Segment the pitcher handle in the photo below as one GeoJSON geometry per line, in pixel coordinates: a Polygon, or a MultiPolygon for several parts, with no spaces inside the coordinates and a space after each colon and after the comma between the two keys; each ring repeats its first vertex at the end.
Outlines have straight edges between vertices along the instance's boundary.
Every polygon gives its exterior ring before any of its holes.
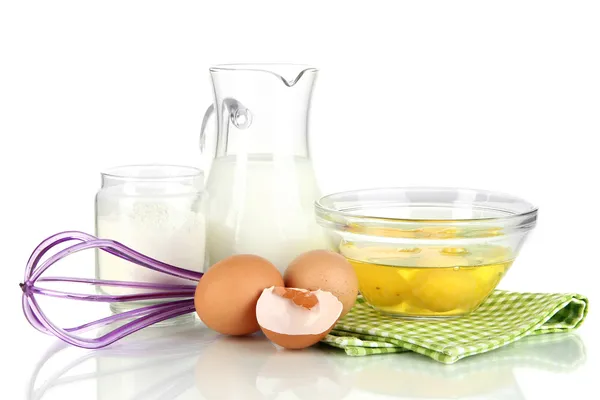
{"type": "MultiPolygon", "coordinates": [[[[229,128],[229,122],[238,129],[243,130],[249,128],[253,121],[253,114],[242,103],[232,98],[225,98],[222,105],[226,120],[222,122],[225,136],[229,128]]],[[[207,108],[202,121],[200,133],[199,144],[202,156],[202,166],[205,172],[205,177],[207,177],[212,161],[216,155],[216,142],[212,149],[212,154],[206,154],[207,147],[206,143],[207,137],[207,129],[210,119],[216,114],[214,102],[207,108]]],[[[216,141],[218,138],[215,131],[216,141]]]]}
{"type": "MultiPolygon", "coordinates": [[[[232,124],[239,129],[246,129],[250,127],[253,121],[252,113],[242,104],[238,101],[232,98],[228,98],[223,101],[223,105],[229,114],[228,116],[232,124]]],[[[205,112],[201,126],[200,137],[200,149],[203,154],[206,147],[206,128],[208,121],[215,111],[214,104],[211,104],[205,112]]]]}
{"type": "Polygon", "coordinates": [[[206,146],[206,129],[208,122],[210,118],[214,113],[214,104],[211,104],[206,110],[202,121],[200,133],[200,140],[199,144],[201,153],[204,154],[206,146]]]}
{"type": "MultiPolygon", "coordinates": [[[[209,171],[213,160],[216,154],[214,147],[212,150],[212,154],[207,154],[207,147],[206,143],[208,134],[207,129],[208,129],[209,121],[215,114],[215,109],[214,104],[211,104],[206,110],[204,114],[201,126],[200,133],[199,142],[199,146],[201,154],[201,168],[205,173],[205,181],[208,177],[209,171]]],[[[213,135],[216,135],[216,132],[213,132],[213,135]]]]}

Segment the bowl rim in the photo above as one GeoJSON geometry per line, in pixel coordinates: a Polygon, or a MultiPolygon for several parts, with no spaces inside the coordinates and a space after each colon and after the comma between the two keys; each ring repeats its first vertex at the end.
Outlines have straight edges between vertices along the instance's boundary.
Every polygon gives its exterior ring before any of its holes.
{"type": "Polygon", "coordinates": [[[443,224],[467,223],[510,222],[521,219],[526,219],[537,215],[539,207],[528,201],[522,198],[505,192],[465,187],[425,186],[393,186],[389,187],[378,187],[334,192],[321,197],[314,203],[317,212],[331,214],[354,219],[359,219],[372,220],[392,223],[396,222],[401,223],[409,223],[432,224],[438,225],[443,224]],[[526,211],[500,217],[443,219],[425,219],[397,218],[373,216],[348,212],[326,206],[322,204],[323,201],[337,196],[344,195],[382,191],[385,190],[412,191],[456,191],[454,192],[468,191],[509,198],[525,204],[530,208],[526,211]]]}

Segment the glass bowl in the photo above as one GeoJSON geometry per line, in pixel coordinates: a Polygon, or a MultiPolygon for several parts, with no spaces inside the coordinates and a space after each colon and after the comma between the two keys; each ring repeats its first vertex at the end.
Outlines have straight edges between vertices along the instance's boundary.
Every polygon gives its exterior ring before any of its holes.
{"type": "Polygon", "coordinates": [[[514,262],[529,233],[536,224],[537,208],[522,199],[510,195],[480,190],[435,187],[431,188],[391,188],[350,191],[328,195],[316,202],[315,208],[318,223],[326,229],[335,249],[349,260],[357,273],[360,292],[369,305],[383,313],[408,317],[453,317],[465,315],[475,310],[497,286],[514,262]]]}

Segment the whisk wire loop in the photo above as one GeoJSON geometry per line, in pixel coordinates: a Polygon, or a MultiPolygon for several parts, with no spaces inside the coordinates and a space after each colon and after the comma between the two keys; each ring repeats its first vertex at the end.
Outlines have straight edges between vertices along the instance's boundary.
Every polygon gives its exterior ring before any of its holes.
{"type": "Polygon", "coordinates": [[[77,231],[64,231],[51,236],[44,240],[34,249],[26,265],[24,282],[20,284],[22,291],[22,306],[25,317],[33,327],[44,333],[52,335],[74,346],[92,349],[102,348],[145,327],[192,312],[195,310],[193,298],[196,284],[161,284],[67,277],[41,277],[42,274],[57,262],[72,254],[89,249],[99,249],[145,268],[195,282],[201,278],[203,274],[167,264],[142,254],[116,241],[108,239],[100,239],[86,233],[77,231]],[[103,318],[74,327],[64,329],[57,326],[45,315],[34,296],[39,295],[85,301],[114,303],[148,300],[177,299],[142,307],[103,318]],[[38,287],[37,282],[51,282],[74,283],[150,290],[151,292],[119,295],[93,294],[84,294],[38,287]],[[78,335],[87,331],[134,318],[132,320],[98,338],[86,338],[78,335]],[[73,241],[77,242],[55,253],[42,262],[42,258],[58,245],[73,241]]]}

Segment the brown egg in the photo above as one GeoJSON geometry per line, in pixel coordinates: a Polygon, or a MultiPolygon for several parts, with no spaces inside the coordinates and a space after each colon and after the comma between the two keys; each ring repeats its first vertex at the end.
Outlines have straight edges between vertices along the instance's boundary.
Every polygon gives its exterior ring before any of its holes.
{"type": "Polygon", "coordinates": [[[344,306],[340,318],[348,313],[355,303],[358,293],[358,280],[355,272],[351,264],[341,254],[326,250],[313,250],[300,255],[290,263],[284,275],[284,282],[286,287],[307,289],[311,291],[321,290],[330,292],[336,296],[344,306]]]}
{"type": "Polygon", "coordinates": [[[256,315],[256,304],[263,290],[268,287],[275,286],[283,286],[283,279],[280,273],[274,265],[264,258],[253,255],[234,255],[214,264],[201,278],[196,289],[194,301],[197,314],[202,321],[210,328],[220,333],[228,335],[247,335],[260,330],[256,315]]]}

